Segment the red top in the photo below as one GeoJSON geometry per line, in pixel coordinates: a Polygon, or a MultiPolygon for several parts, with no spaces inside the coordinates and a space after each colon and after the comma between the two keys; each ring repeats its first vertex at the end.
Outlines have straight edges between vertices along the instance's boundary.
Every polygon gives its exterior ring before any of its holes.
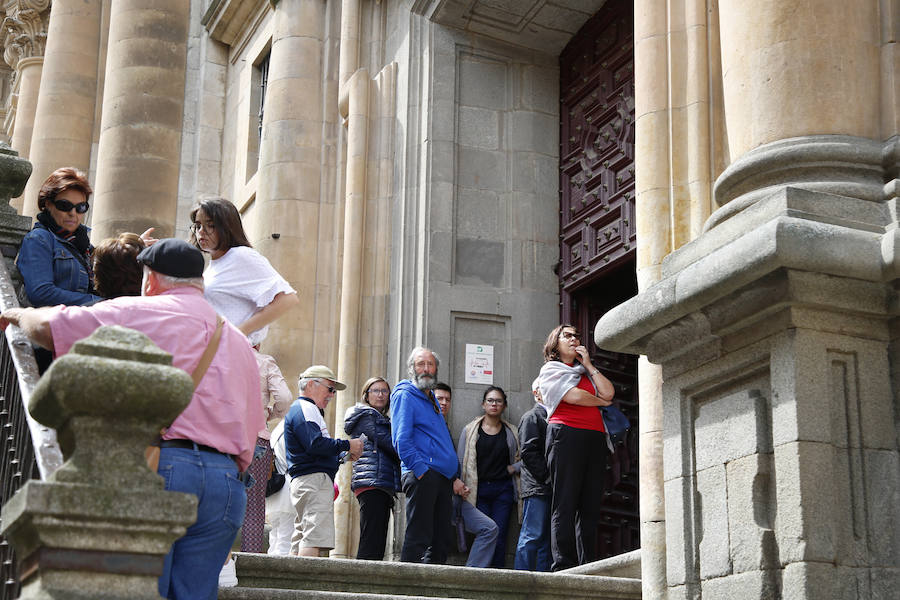
{"type": "MultiPolygon", "coordinates": [[[[582,406],[569,403],[562,400],[548,422],[567,425],[571,427],[596,431],[605,431],[600,410],[598,406],[582,406]]],[[[596,394],[595,389],[588,375],[582,375],[576,387],[584,390],[592,394],[596,394]]]]}

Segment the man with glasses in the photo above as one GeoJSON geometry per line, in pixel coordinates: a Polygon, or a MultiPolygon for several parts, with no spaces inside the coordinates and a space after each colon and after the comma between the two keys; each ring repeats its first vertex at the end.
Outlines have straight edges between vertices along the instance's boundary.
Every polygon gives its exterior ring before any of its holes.
{"type": "Polygon", "coordinates": [[[342,453],[347,452],[351,460],[358,459],[363,450],[363,442],[359,439],[348,440],[331,438],[324,420],[324,411],[336,391],[346,389],[346,385],[338,381],[331,369],[323,365],[313,365],[300,374],[299,385],[300,395],[290,408],[284,422],[284,439],[290,484],[291,501],[296,511],[294,532],[291,541],[291,554],[318,557],[322,549],[334,548],[335,535],[333,511],[334,501],[334,479],[339,466],[342,453]]]}
{"type": "Polygon", "coordinates": [[[451,502],[451,480],[458,476],[458,461],[450,435],[432,391],[436,385],[439,358],[431,349],[417,346],[410,354],[407,363],[409,379],[400,381],[391,393],[391,408],[392,442],[401,460],[401,484],[407,500],[407,523],[401,558],[403,562],[428,562],[438,564],[446,562],[449,528],[452,513],[451,502]]]}

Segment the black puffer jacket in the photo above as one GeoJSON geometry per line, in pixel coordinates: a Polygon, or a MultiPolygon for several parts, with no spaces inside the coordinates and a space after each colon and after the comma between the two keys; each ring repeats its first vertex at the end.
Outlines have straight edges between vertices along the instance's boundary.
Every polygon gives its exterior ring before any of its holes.
{"type": "Polygon", "coordinates": [[[533,408],[523,415],[518,428],[520,451],[522,466],[520,474],[520,496],[523,497],[552,494],[549,479],[549,472],[545,455],[545,447],[547,424],[547,412],[541,405],[536,403],[533,408]]]}
{"type": "Polygon", "coordinates": [[[352,491],[364,487],[376,487],[393,494],[400,488],[400,459],[391,442],[391,427],[389,418],[370,406],[358,403],[346,411],[344,429],[353,439],[364,432],[367,437],[361,457],[354,462],[351,486],[352,491]]]}

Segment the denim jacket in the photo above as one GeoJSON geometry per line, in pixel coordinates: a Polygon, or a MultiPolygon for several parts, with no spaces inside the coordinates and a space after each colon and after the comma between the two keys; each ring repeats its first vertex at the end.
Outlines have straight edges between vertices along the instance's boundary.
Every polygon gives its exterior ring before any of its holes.
{"type": "Polygon", "coordinates": [[[60,238],[40,223],[35,223],[34,227],[23,239],[16,261],[17,266],[22,277],[28,299],[34,307],[49,306],[61,304],[87,306],[103,299],[91,293],[92,288],[87,269],[77,257],[78,250],[70,243],[60,238]]]}

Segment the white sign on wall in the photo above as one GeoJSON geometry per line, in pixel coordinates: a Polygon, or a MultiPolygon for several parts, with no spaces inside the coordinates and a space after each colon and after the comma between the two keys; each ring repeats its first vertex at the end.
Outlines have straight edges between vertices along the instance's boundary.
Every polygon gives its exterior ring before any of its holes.
{"type": "Polygon", "coordinates": [[[489,345],[471,344],[466,344],[465,377],[465,383],[486,384],[493,385],[493,346],[489,345]]]}

